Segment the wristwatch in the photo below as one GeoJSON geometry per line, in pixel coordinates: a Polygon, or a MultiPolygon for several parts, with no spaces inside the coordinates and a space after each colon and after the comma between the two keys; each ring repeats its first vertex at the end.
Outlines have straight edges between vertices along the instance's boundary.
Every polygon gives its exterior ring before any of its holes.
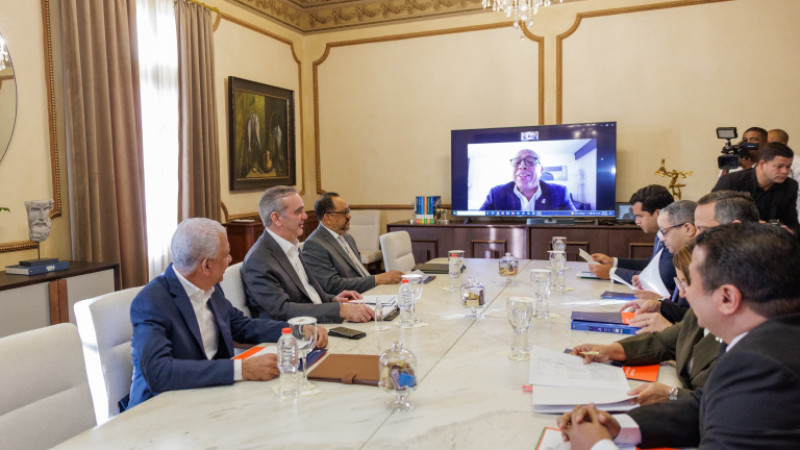
{"type": "Polygon", "coordinates": [[[673,401],[678,399],[678,387],[672,387],[668,394],[668,400],[673,401]]]}

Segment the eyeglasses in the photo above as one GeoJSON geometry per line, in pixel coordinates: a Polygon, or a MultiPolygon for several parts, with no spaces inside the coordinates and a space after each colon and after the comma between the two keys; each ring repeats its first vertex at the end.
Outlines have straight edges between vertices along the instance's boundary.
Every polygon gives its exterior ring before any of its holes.
{"type": "Polygon", "coordinates": [[[526,167],[533,167],[539,163],[539,159],[535,157],[527,156],[529,157],[522,158],[518,157],[510,159],[510,162],[513,167],[516,168],[520,167],[523,162],[525,163],[526,167]]]}
{"type": "Polygon", "coordinates": [[[660,228],[658,232],[662,235],[660,236],[666,237],[670,230],[671,230],[675,228],[680,227],[690,222],[684,222],[679,224],[678,224],[665,228],[661,229],[660,228]]]}
{"type": "Polygon", "coordinates": [[[346,216],[351,214],[351,210],[352,209],[348,208],[344,211],[332,211],[327,214],[333,214],[333,215],[337,214],[341,214],[346,216]]]}

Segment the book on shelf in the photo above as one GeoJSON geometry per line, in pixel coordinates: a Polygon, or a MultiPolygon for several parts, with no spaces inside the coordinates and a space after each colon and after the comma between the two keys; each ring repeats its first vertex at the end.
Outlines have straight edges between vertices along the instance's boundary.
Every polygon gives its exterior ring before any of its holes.
{"type": "Polygon", "coordinates": [[[6,273],[9,274],[30,276],[65,270],[69,269],[69,261],[59,261],[54,263],[43,265],[23,266],[25,265],[14,265],[6,266],[6,273]]]}
{"type": "Polygon", "coordinates": [[[435,210],[440,206],[441,200],[441,196],[417,196],[415,206],[415,220],[417,224],[435,224],[435,210]]]}

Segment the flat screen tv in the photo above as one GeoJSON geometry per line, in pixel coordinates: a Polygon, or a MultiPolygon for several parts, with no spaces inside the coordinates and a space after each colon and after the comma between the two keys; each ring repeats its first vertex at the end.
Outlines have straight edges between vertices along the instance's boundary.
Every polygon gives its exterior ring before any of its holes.
{"type": "Polygon", "coordinates": [[[544,218],[614,218],[616,193],[616,122],[589,123],[460,130],[451,131],[452,207],[454,216],[486,216],[544,218]]]}

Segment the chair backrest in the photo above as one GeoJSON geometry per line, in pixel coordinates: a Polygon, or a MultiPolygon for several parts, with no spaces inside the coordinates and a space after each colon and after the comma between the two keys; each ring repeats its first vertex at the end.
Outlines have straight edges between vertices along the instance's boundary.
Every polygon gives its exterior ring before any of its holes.
{"type": "Polygon", "coordinates": [[[228,267],[223,276],[223,280],[220,285],[226,297],[232,304],[235,307],[248,317],[252,317],[249,309],[246,304],[246,298],[241,273],[242,262],[239,262],[228,267]]]}
{"type": "Polygon", "coordinates": [[[351,213],[350,228],[348,233],[353,237],[360,251],[371,250],[379,250],[380,220],[380,211],[374,210],[353,210],[351,213]]]}
{"type": "Polygon", "coordinates": [[[415,260],[413,255],[410,236],[407,231],[398,231],[384,234],[380,236],[380,243],[382,248],[384,259],[384,265],[386,270],[398,270],[404,272],[412,270],[415,264],[415,260]]]}
{"type": "Polygon", "coordinates": [[[132,325],[130,319],[130,308],[133,300],[143,287],[139,286],[80,301],[74,305],[75,316],[82,343],[86,368],[94,406],[97,423],[102,424],[118,413],[118,402],[129,394],[133,370],[131,352],[132,325]]]}
{"type": "Polygon", "coordinates": [[[64,323],[20,333],[0,338],[0,413],[0,449],[43,449],[50,448],[96,425],[88,382],[83,360],[79,335],[75,325],[64,323]]]}

